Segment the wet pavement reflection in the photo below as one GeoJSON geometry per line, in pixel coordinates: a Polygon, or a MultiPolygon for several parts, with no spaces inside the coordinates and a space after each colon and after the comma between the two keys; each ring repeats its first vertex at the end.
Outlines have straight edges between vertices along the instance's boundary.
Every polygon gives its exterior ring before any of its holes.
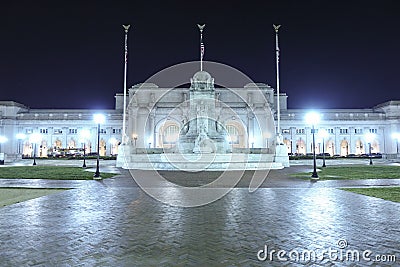
{"type": "MultiPolygon", "coordinates": [[[[267,181],[272,188],[261,188],[250,194],[247,188],[235,188],[222,199],[204,206],[193,208],[174,207],[154,200],[138,187],[126,173],[115,178],[99,181],[71,181],[49,182],[49,187],[59,186],[73,189],[12,205],[0,209],[0,265],[5,266],[266,266],[302,266],[306,263],[287,262],[279,261],[276,257],[271,261],[259,261],[256,253],[267,245],[270,249],[290,251],[294,250],[338,248],[338,240],[346,240],[348,248],[363,251],[368,249],[377,254],[397,254],[397,265],[400,259],[400,204],[360,195],[320,185],[310,188],[309,183],[300,182],[290,187],[283,181],[267,181]]],[[[322,261],[307,263],[313,266],[345,266],[349,263],[324,259],[322,261]]],[[[159,188],[167,195],[173,198],[180,198],[176,188],[159,188]]],[[[374,262],[352,262],[353,266],[378,266],[374,262]]],[[[36,181],[36,185],[45,186],[46,181],[36,181]]],[[[379,266],[393,266],[390,262],[379,266]]],[[[1,181],[3,187],[8,182],[1,181]]],[[[24,181],[25,185],[29,185],[30,181],[24,181]]],[[[9,183],[18,183],[14,180],[9,183]]]]}

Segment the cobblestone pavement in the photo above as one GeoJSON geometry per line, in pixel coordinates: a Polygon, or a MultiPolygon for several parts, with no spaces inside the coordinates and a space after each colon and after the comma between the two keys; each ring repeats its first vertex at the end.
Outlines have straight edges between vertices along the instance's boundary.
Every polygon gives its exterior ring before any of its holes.
{"type": "MultiPolygon", "coordinates": [[[[126,171],[114,178],[96,181],[0,180],[0,186],[55,187],[69,187],[73,189],[12,205],[0,209],[0,266],[305,266],[400,266],[400,204],[336,189],[340,184],[324,184],[320,181],[316,183],[286,177],[285,172],[309,168],[302,165],[283,170],[272,172],[261,188],[253,193],[249,193],[245,182],[218,201],[198,208],[179,208],[160,203],[146,195],[136,184],[126,171]],[[323,261],[301,262],[301,254],[311,249],[318,254],[330,249],[342,252],[347,250],[372,251],[370,257],[396,255],[397,262],[350,261],[330,259],[326,253],[323,261]],[[277,260],[277,250],[299,252],[300,262],[277,260]],[[257,253],[267,245],[268,256],[265,261],[258,260],[257,253]],[[338,240],[342,246],[347,241],[347,247],[339,249],[338,240]],[[268,255],[274,249],[272,262],[268,255]]],[[[166,187],[158,189],[174,197],[180,196],[175,188],[166,187]]],[[[400,183],[396,180],[387,183],[400,183]]]]}

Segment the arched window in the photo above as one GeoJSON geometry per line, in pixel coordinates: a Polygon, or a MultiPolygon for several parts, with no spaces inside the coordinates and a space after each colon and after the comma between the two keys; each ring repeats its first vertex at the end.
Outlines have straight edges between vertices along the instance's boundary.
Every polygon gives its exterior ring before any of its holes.
{"type": "Polygon", "coordinates": [[[380,146],[378,141],[376,140],[374,140],[371,144],[371,153],[380,153],[380,146]]]}
{"type": "Polygon", "coordinates": [[[334,142],[332,140],[328,140],[326,144],[326,152],[330,154],[332,157],[335,153],[334,146],[334,142]]]}
{"type": "Polygon", "coordinates": [[[357,140],[356,143],[356,151],[355,153],[356,155],[365,154],[365,148],[363,142],[361,140],[357,140]]]}
{"type": "Polygon", "coordinates": [[[229,143],[232,144],[239,144],[239,132],[236,126],[232,125],[226,125],[226,129],[228,134],[229,134],[230,139],[229,143]]]}
{"type": "Polygon", "coordinates": [[[68,148],[75,148],[76,147],[76,143],[74,139],[70,139],[70,141],[68,143],[68,148]]]}
{"type": "Polygon", "coordinates": [[[162,137],[163,139],[163,145],[171,146],[175,144],[177,141],[179,137],[179,130],[180,130],[178,126],[174,124],[171,124],[164,129],[162,137]]]}

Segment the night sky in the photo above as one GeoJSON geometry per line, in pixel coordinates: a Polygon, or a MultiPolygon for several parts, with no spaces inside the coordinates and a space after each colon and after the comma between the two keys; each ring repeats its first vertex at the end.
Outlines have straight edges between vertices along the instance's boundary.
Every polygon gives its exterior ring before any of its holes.
{"type": "Polygon", "coordinates": [[[280,30],[281,68],[281,91],[287,93],[289,108],[368,108],[389,100],[400,100],[400,88],[398,79],[400,75],[400,10],[395,1],[277,1],[124,1],[43,1],[19,0],[2,3],[0,9],[0,80],[1,100],[11,100],[20,102],[32,108],[114,108],[114,94],[123,91],[124,33],[122,24],[132,24],[129,35],[128,86],[144,81],[163,68],[187,61],[199,60],[199,33],[196,24],[206,23],[204,34],[205,60],[225,63],[242,71],[256,82],[263,82],[275,87],[275,37],[272,24],[283,24],[280,30]]]}

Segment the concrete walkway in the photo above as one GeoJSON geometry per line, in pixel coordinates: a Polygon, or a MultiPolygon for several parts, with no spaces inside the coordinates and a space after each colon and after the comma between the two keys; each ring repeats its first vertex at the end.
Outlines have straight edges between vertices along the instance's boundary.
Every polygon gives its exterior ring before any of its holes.
{"type": "MultiPolygon", "coordinates": [[[[247,188],[251,173],[246,172],[236,188],[220,200],[198,208],[183,208],[170,206],[156,201],[143,192],[125,170],[121,170],[121,175],[101,181],[64,181],[0,179],[0,187],[19,186],[47,188],[61,187],[73,189],[12,205],[0,209],[0,266],[395,266],[400,264],[400,204],[336,189],[336,187],[375,184],[378,180],[357,181],[353,184],[341,184],[355,181],[320,181],[315,183],[288,177],[288,173],[311,168],[299,165],[283,170],[271,171],[261,188],[250,194],[247,188]],[[361,253],[371,250],[366,259],[352,260],[344,256],[348,250],[361,253]],[[309,261],[303,256],[311,250],[316,256],[309,261]],[[377,259],[391,259],[393,254],[397,261],[377,262],[377,259]],[[284,250],[286,254],[282,252],[278,258],[278,250],[284,250]],[[269,255],[264,259],[266,247],[269,255]],[[288,260],[291,251],[292,261],[288,260]],[[324,250],[332,252],[329,256],[324,250]]],[[[176,188],[165,187],[159,189],[175,198],[180,196],[176,188]]],[[[379,180],[382,185],[400,185],[399,179],[379,180]]],[[[187,175],[177,172],[167,174],[178,180],[187,175]]]]}

